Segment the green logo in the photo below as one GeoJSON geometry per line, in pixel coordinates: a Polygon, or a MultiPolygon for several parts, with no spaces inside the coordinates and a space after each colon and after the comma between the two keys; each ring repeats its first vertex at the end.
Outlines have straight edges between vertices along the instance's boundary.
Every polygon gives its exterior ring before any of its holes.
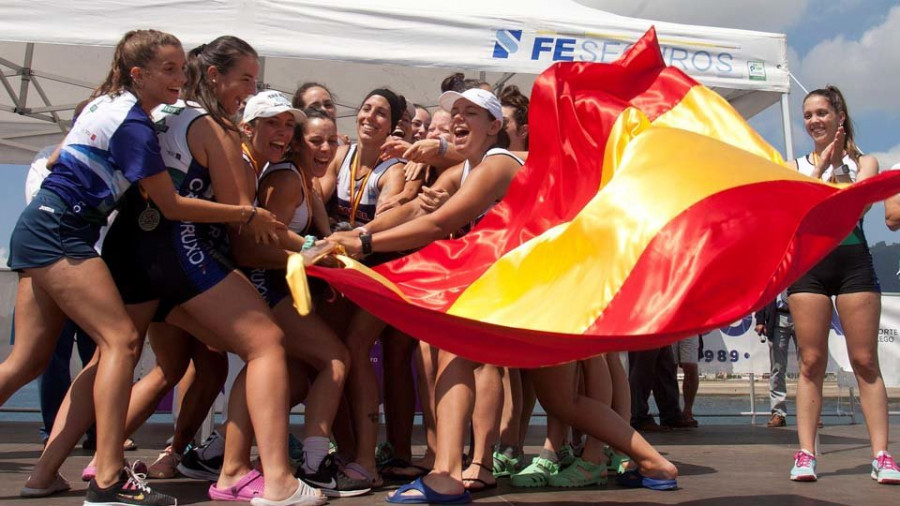
{"type": "Polygon", "coordinates": [[[759,81],[766,81],[766,76],[765,63],[761,61],[748,61],[749,79],[759,81]]]}

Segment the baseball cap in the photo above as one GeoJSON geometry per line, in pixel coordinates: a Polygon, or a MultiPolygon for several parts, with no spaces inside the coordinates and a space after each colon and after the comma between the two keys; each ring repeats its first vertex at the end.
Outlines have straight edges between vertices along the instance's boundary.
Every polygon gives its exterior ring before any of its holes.
{"type": "Polygon", "coordinates": [[[495,119],[502,120],[503,118],[501,103],[493,93],[480,88],[471,88],[461,93],[454,91],[449,91],[445,92],[440,96],[439,101],[441,108],[449,112],[452,108],[454,103],[462,97],[487,110],[495,119]]]}
{"type": "Polygon", "coordinates": [[[261,117],[265,118],[272,117],[285,112],[290,112],[294,117],[296,122],[299,123],[306,120],[306,115],[299,109],[293,108],[289,100],[280,92],[276,90],[266,90],[255,95],[248,99],[245,106],[242,120],[246,123],[261,117]]]}

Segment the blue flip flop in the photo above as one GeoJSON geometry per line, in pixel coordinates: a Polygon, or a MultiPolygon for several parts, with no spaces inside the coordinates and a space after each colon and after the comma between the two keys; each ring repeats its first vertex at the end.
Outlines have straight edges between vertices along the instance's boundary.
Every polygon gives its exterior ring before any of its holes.
{"type": "Polygon", "coordinates": [[[626,471],[617,477],[617,483],[621,486],[628,488],[647,488],[653,490],[661,491],[674,490],[678,488],[676,479],[656,479],[643,476],[637,469],[626,471]]]}
{"type": "Polygon", "coordinates": [[[425,484],[422,477],[415,480],[396,489],[393,495],[387,497],[386,501],[391,503],[404,504],[426,504],[430,503],[439,504],[466,504],[471,502],[471,494],[467,491],[461,494],[442,494],[437,492],[425,484]],[[403,492],[414,491],[420,492],[421,496],[404,496],[403,492]]]}

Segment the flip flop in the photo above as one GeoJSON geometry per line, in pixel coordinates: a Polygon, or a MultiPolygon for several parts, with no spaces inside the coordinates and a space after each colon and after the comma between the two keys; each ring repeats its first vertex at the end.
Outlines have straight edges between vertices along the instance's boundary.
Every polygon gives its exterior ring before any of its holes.
{"type": "Polygon", "coordinates": [[[621,474],[617,478],[617,482],[620,486],[628,488],[645,488],[653,490],[662,491],[673,490],[677,489],[677,479],[656,479],[643,476],[637,469],[634,470],[628,470],[621,474]]]}
{"type": "Polygon", "coordinates": [[[387,502],[398,504],[466,504],[472,501],[471,496],[469,491],[465,491],[461,494],[441,494],[426,485],[421,477],[414,481],[400,487],[391,495],[386,498],[387,502]],[[410,491],[418,491],[421,495],[416,496],[402,495],[410,491]]]}
{"type": "MultiPolygon", "coordinates": [[[[491,489],[497,488],[497,484],[496,479],[492,484],[479,478],[462,478],[465,488],[471,493],[476,493],[485,491],[491,489]],[[478,485],[478,486],[465,485],[467,481],[478,485]]],[[[493,477],[493,469],[486,466],[480,462],[474,462],[470,465],[476,465],[487,471],[493,477]]]]}
{"type": "Polygon", "coordinates": [[[34,488],[25,486],[20,490],[19,495],[24,498],[36,498],[45,497],[70,490],[71,486],[61,475],[57,474],[55,479],[48,488],[34,488]]]}

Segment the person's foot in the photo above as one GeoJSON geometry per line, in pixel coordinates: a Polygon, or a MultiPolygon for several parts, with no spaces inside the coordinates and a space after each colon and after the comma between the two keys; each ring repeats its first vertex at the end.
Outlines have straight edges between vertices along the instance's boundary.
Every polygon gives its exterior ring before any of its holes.
{"type": "Polygon", "coordinates": [[[880,484],[900,484],[900,468],[891,455],[884,451],[880,451],[872,464],[872,468],[871,477],[880,484]]]}
{"type": "Polygon", "coordinates": [[[213,432],[201,445],[186,452],[177,466],[177,470],[183,475],[190,478],[207,481],[217,481],[223,463],[224,445],[224,440],[217,432],[213,432]]]}
{"type": "Polygon", "coordinates": [[[45,497],[70,490],[72,486],[61,475],[56,474],[53,481],[48,486],[40,486],[32,482],[32,478],[29,476],[24,487],[20,491],[19,496],[25,498],[34,498],[45,497]]]}
{"type": "Polygon", "coordinates": [[[138,449],[138,447],[134,441],[130,438],[126,438],[126,439],[123,443],[123,450],[126,451],[134,451],[138,449]]]}
{"type": "Polygon", "coordinates": [[[650,419],[632,424],[632,427],[639,432],[666,432],[672,429],[665,425],[661,425],[657,424],[655,420],[651,419],[650,419]]]}
{"type": "Polygon", "coordinates": [[[255,497],[249,501],[252,506],[319,506],[324,505],[327,501],[327,497],[323,495],[321,491],[304,483],[301,479],[297,479],[297,489],[288,497],[282,500],[276,500],[266,499],[262,497],[255,497]]]}
{"type": "Polygon", "coordinates": [[[605,485],[607,482],[607,466],[605,461],[597,464],[584,460],[580,458],[576,458],[574,462],[569,466],[561,470],[556,474],[549,477],[548,482],[549,486],[553,487],[570,488],[581,488],[596,485],[605,485]]]}
{"type": "Polygon", "coordinates": [[[794,465],[790,473],[790,479],[793,481],[812,482],[817,480],[815,469],[817,465],[817,459],[812,453],[801,449],[794,456],[794,465]]]}
{"type": "Polygon", "coordinates": [[[174,478],[177,474],[177,467],[183,457],[175,452],[172,446],[168,446],[164,451],[160,453],[156,461],[151,464],[148,470],[148,477],[152,479],[167,479],[174,478]]]}
{"type": "Polygon", "coordinates": [[[465,488],[471,492],[475,493],[489,489],[496,488],[497,482],[493,472],[493,468],[486,465],[480,462],[474,462],[463,471],[462,480],[465,488]]]}
{"type": "Polygon", "coordinates": [[[497,451],[495,450],[492,455],[493,465],[492,473],[496,478],[507,477],[518,471],[521,455],[516,456],[512,456],[505,452],[497,451]]]}
{"type": "Polygon", "coordinates": [[[176,506],[178,502],[175,498],[153,490],[148,486],[143,476],[136,473],[126,465],[119,480],[108,488],[100,488],[95,479],[91,479],[84,502],[85,506],[98,505],[96,506],[107,505],[166,506],[176,506]]]}
{"type": "Polygon", "coordinates": [[[296,469],[295,476],[306,483],[321,490],[326,497],[352,497],[368,493],[372,488],[370,479],[356,479],[349,476],[337,466],[332,455],[328,455],[323,459],[315,473],[307,472],[302,465],[296,469]]]}
{"type": "Polygon", "coordinates": [[[786,420],[785,416],[778,413],[772,413],[772,414],[767,424],[767,428],[773,428],[782,427],[786,426],[786,420]]]}

